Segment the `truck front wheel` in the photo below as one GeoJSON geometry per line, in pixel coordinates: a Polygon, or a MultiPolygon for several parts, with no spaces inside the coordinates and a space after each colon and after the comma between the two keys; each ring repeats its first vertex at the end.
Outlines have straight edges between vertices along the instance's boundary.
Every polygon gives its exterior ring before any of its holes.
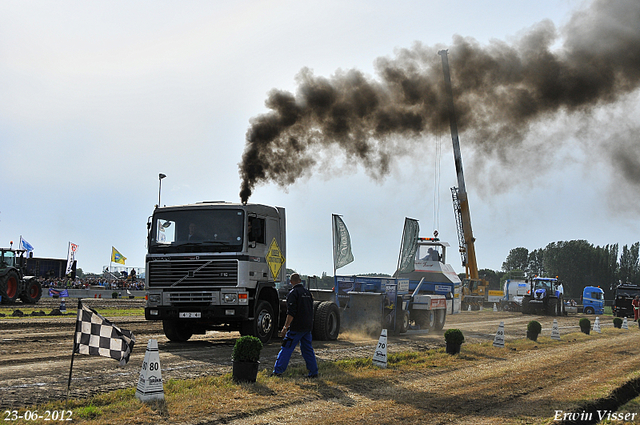
{"type": "Polygon", "coordinates": [[[402,334],[407,332],[410,326],[410,315],[409,311],[403,310],[398,313],[398,321],[396,324],[397,333],[402,334]]]}
{"type": "Polygon", "coordinates": [[[188,340],[193,334],[193,333],[189,326],[185,323],[180,321],[170,320],[163,320],[163,330],[166,336],[170,341],[175,342],[184,342],[188,340]]]}
{"type": "Polygon", "coordinates": [[[261,300],[258,303],[253,320],[242,323],[241,335],[251,335],[256,337],[262,341],[260,342],[267,343],[272,338],[275,328],[275,321],[273,307],[267,301],[261,300]]]}

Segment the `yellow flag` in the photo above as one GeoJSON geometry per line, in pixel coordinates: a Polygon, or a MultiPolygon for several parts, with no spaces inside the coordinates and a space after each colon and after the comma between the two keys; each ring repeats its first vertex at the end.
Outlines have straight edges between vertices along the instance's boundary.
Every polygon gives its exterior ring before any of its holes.
{"type": "Polygon", "coordinates": [[[114,262],[119,263],[124,265],[125,263],[126,257],[125,257],[116,249],[112,245],[112,249],[111,262],[114,262]]]}

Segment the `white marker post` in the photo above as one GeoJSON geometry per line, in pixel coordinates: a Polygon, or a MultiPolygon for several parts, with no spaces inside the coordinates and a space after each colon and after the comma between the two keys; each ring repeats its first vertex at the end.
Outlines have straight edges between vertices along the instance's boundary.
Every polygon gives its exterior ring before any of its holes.
{"type": "Polygon", "coordinates": [[[599,317],[596,317],[595,322],[593,327],[593,331],[596,332],[601,333],[601,330],[599,321],[599,317]]]}
{"type": "Polygon", "coordinates": [[[493,344],[494,347],[504,348],[505,347],[504,338],[504,323],[502,320],[499,325],[499,327],[496,333],[493,344]]]}
{"type": "Polygon", "coordinates": [[[620,328],[627,330],[629,330],[628,325],[627,319],[625,316],[623,320],[622,327],[620,328]]]}
{"type": "Polygon", "coordinates": [[[497,303],[493,303],[493,312],[497,312],[498,310],[496,304],[497,303]]]}
{"type": "Polygon", "coordinates": [[[372,361],[374,365],[379,367],[386,368],[387,366],[387,329],[382,329],[382,331],[372,361]]]}
{"type": "Polygon", "coordinates": [[[557,319],[554,319],[551,336],[552,339],[560,341],[560,336],[558,323],[557,319]]]}
{"type": "Polygon", "coordinates": [[[141,401],[146,402],[156,400],[164,400],[163,380],[162,379],[157,340],[151,338],[148,343],[135,395],[141,401]]]}

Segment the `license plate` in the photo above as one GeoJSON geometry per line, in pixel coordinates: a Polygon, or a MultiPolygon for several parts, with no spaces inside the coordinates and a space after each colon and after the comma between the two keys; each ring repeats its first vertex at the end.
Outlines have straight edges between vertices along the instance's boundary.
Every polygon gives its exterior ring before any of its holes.
{"type": "Polygon", "coordinates": [[[179,315],[180,318],[201,318],[201,313],[199,312],[180,312],[179,315]]]}

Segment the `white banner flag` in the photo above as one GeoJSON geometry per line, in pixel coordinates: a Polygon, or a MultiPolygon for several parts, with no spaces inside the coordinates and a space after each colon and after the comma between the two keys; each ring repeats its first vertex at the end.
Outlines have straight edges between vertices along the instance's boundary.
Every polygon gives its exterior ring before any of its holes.
{"type": "Polygon", "coordinates": [[[69,275],[72,271],[73,264],[75,260],[76,250],[77,252],[78,246],[79,245],[69,242],[68,256],[67,261],[67,265],[65,275],[69,275]]]}

